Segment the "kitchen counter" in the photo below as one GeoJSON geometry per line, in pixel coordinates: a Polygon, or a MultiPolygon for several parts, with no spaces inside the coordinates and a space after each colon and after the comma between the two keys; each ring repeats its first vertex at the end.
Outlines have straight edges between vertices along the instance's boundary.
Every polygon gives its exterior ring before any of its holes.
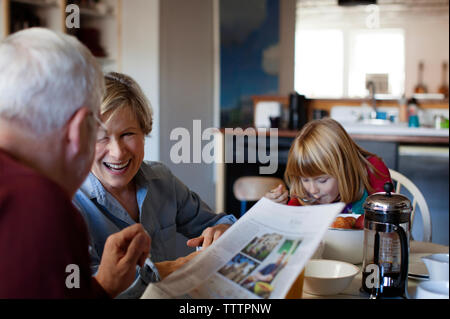
{"type": "Polygon", "coordinates": [[[424,127],[409,127],[405,124],[380,125],[376,125],[353,123],[341,123],[346,130],[350,134],[363,134],[384,135],[407,136],[415,136],[438,137],[449,137],[449,129],[439,129],[424,127]]]}
{"type": "Polygon", "coordinates": [[[341,123],[352,138],[359,140],[384,141],[404,143],[429,144],[438,144],[449,145],[449,129],[439,129],[423,127],[409,127],[405,124],[382,125],[375,125],[355,123],[341,123]]]}
{"type": "MultiPolygon", "coordinates": [[[[352,138],[356,140],[361,140],[385,142],[394,142],[412,144],[432,144],[449,145],[449,130],[445,129],[423,128],[425,127],[415,128],[410,128],[405,125],[396,125],[388,126],[372,125],[351,123],[343,126],[352,138]]],[[[298,135],[298,130],[286,130],[278,129],[278,137],[294,138],[298,135]]],[[[248,135],[252,133],[248,131],[241,133],[233,131],[233,135],[248,135]]],[[[223,128],[220,132],[227,134],[223,128]]],[[[266,134],[269,135],[269,130],[266,128],[266,134]]],[[[261,132],[256,132],[256,134],[261,134],[261,132]]]]}

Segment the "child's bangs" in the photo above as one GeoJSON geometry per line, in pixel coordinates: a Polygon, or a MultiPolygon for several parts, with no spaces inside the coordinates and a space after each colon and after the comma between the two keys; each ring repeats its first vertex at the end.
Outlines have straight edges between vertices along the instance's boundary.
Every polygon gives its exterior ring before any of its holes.
{"type": "Polygon", "coordinates": [[[307,177],[313,177],[322,175],[327,173],[328,170],[325,163],[323,161],[323,156],[318,156],[320,152],[308,150],[305,149],[305,147],[301,147],[304,149],[300,149],[296,156],[298,171],[298,176],[307,177]]]}

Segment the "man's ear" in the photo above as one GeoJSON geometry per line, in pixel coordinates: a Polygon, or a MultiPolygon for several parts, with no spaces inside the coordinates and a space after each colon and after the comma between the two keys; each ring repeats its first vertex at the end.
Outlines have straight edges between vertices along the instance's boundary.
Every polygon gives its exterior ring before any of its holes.
{"type": "Polygon", "coordinates": [[[78,109],[70,119],[67,124],[66,136],[67,148],[67,155],[72,158],[77,156],[83,149],[82,144],[86,142],[82,140],[86,137],[86,131],[88,128],[87,123],[90,111],[87,107],[83,107],[78,109]]]}

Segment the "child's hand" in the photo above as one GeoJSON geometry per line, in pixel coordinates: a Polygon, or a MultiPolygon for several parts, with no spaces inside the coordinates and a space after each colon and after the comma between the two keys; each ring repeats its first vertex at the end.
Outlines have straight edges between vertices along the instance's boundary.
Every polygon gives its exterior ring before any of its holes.
{"type": "Polygon", "coordinates": [[[286,204],[288,199],[288,192],[286,188],[285,188],[283,184],[278,185],[275,189],[273,189],[269,192],[265,194],[265,197],[275,202],[282,204],[286,204]]]}

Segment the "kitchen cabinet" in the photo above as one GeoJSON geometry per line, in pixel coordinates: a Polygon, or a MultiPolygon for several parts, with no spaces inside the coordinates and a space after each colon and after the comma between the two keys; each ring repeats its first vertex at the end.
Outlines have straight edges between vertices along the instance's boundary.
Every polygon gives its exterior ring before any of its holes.
{"type": "Polygon", "coordinates": [[[36,26],[44,27],[56,31],[70,34],[75,36],[88,47],[101,65],[104,71],[121,71],[121,20],[122,0],[77,1],[69,0],[0,0],[1,11],[0,14],[0,39],[12,33],[25,28],[36,26]],[[78,28],[74,21],[74,14],[78,14],[67,5],[74,4],[78,5],[79,10],[79,23],[78,28]]]}
{"type": "MultiPolygon", "coordinates": [[[[442,147],[420,146],[406,146],[402,145],[399,150],[398,171],[409,178],[421,191],[426,201],[431,214],[432,234],[432,242],[449,246],[449,203],[448,199],[449,189],[449,157],[448,148],[442,147]]],[[[422,220],[420,214],[416,214],[412,228],[412,232],[413,238],[420,240],[422,237],[422,220]]],[[[406,197],[409,194],[405,193],[406,197]]]]}

